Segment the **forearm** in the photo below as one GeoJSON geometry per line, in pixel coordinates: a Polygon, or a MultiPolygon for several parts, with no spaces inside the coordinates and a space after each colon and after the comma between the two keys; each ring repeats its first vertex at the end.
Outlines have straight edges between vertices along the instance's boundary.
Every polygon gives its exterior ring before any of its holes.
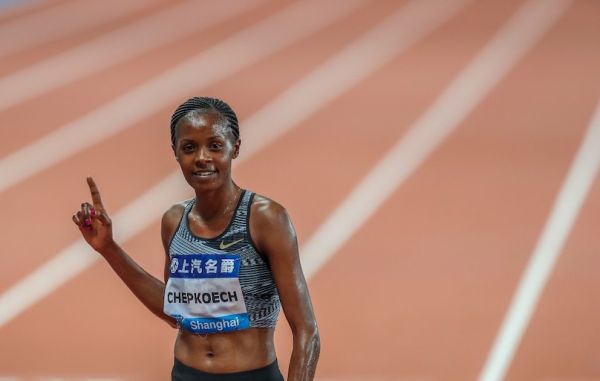
{"type": "Polygon", "coordinates": [[[165,288],[165,283],[148,273],[140,266],[121,248],[115,243],[99,251],[115,272],[139,300],[153,313],[160,318],[164,320],[173,327],[177,326],[175,320],[163,313],[163,300],[165,288]]]}
{"type": "Polygon", "coordinates": [[[313,381],[320,350],[320,341],[318,331],[316,328],[312,330],[300,333],[294,333],[293,338],[293,348],[288,373],[287,381],[313,381]]]}

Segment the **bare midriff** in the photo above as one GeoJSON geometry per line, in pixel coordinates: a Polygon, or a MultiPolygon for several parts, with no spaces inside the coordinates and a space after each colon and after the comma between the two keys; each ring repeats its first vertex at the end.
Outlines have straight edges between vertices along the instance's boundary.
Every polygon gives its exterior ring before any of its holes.
{"type": "Polygon", "coordinates": [[[184,330],[180,330],[176,340],[174,352],[176,358],[184,364],[207,373],[233,373],[261,368],[270,364],[276,359],[274,344],[274,328],[251,328],[246,330],[224,333],[201,335],[196,335],[184,330]]]}

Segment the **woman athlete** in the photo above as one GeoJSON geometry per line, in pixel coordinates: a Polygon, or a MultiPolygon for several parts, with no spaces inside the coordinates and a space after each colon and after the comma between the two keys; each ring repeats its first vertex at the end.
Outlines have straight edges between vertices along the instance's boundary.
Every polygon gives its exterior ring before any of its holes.
{"type": "Polygon", "coordinates": [[[284,380],[277,364],[274,346],[274,329],[281,303],[293,335],[293,347],[287,381],[313,381],[320,348],[319,335],[305,279],[300,265],[296,235],[286,210],[279,203],[241,188],[231,178],[232,160],[238,156],[241,143],[236,115],[226,103],[218,99],[194,97],[178,107],[171,120],[172,147],[184,177],[195,192],[195,198],[174,205],[164,213],[160,227],[165,254],[164,282],[155,278],[138,265],[113,239],[111,221],[102,203],[99,190],[91,177],[87,179],[93,204],[84,202],[72,219],[89,245],[103,256],[120,278],[148,309],[179,331],[175,344],[172,380],[259,381],[284,380]]]}

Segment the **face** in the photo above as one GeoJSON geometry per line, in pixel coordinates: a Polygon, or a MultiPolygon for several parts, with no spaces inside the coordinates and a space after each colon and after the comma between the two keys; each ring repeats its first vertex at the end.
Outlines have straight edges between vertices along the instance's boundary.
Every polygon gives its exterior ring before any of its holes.
{"type": "Polygon", "coordinates": [[[180,120],[176,128],[176,138],[174,152],[186,181],[196,190],[216,190],[231,181],[231,165],[232,159],[236,158],[239,152],[240,140],[235,138],[229,128],[216,113],[205,113],[193,112],[180,120]]]}

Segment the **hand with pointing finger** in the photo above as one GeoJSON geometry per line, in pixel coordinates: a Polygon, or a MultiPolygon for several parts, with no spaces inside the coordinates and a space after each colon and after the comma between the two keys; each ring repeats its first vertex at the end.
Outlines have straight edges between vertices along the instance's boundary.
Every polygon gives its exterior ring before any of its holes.
{"type": "Polygon", "coordinates": [[[72,218],[74,222],[78,227],[83,237],[92,248],[99,252],[110,245],[114,244],[112,232],[112,223],[102,203],[100,193],[93,179],[88,176],[87,181],[90,191],[92,200],[92,204],[85,202],[81,204],[81,208],[72,218]]]}

